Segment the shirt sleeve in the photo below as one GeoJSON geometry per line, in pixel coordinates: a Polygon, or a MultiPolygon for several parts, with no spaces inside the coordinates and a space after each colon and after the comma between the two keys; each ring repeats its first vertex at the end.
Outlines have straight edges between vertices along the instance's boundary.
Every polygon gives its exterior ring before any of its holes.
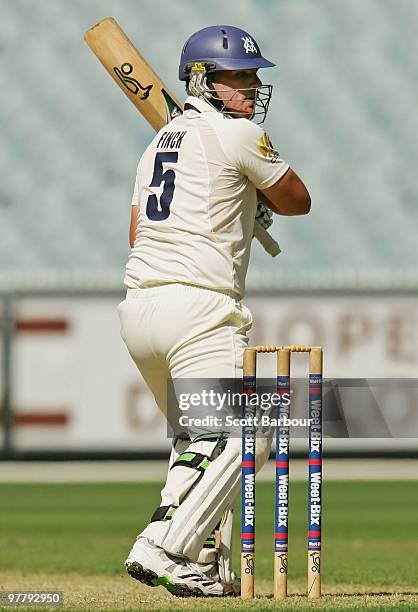
{"type": "Polygon", "coordinates": [[[267,133],[257,125],[252,123],[246,119],[236,119],[230,122],[234,130],[230,134],[227,144],[226,150],[230,159],[234,165],[243,175],[247,177],[256,188],[261,190],[270,187],[278,181],[286,172],[289,168],[289,164],[282,159],[280,155],[274,148],[267,133]]]}
{"type": "Polygon", "coordinates": [[[139,207],[140,203],[140,199],[142,194],[142,187],[141,174],[142,176],[141,167],[141,161],[140,161],[137,168],[137,172],[134,187],[131,204],[133,206],[138,205],[139,207]]]}

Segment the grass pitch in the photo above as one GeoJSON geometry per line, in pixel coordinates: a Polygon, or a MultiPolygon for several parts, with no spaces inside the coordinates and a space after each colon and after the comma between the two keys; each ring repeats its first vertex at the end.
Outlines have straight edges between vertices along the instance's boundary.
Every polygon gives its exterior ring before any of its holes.
{"type": "MultiPolygon", "coordinates": [[[[122,566],[135,535],[144,525],[159,502],[160,485],[156,483],[32,484],[0,484],[0,590],[60,590],[64,592],[64,605],[58,610],[223,610],[227,608],[245,610],[271,610],[279,608],[294,610],[326,609],[331,610],[418,610],[418,488],[416,482],[351,482],[325,482],[324,489],[322,578],[324,598],[309,603],[304,595],[306,586],[307,485],[302,482],[292,482],[290,492],[289,599],[278,604],[272,599],[274,483],[260,482],[257,486],[256,577],[257,599],[245,603],[238,599],[207,600],[175,598],[161,587],[150,589],[126,576],[122,566]]],[[[235,539],[236,568],[238,568],[239,538],[239,508],[237,508],[235,539]]],[[[34,608],[19,606],[20,611],[34,608]]]]}

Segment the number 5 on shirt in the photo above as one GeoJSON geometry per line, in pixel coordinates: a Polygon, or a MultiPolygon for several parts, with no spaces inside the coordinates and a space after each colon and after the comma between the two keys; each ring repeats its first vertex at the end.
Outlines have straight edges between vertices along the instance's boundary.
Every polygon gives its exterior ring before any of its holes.
{"type": "Polygon", "coordinates": [[[177,162],[178,158],[178,152],[158,152],[155,157],[153,176],[149,187],[158,187],[163,183],[165,184],[159,200],[155,194],[151,194],[148,198],[146,208],[146,214],[148,218],[155,221],[159,221],[167,219],[170,214],[170,206],[173,198],[175,186],[175,171],[171,168],[164,170],[163,163],[169,163],[173,164],[177,162]]]}

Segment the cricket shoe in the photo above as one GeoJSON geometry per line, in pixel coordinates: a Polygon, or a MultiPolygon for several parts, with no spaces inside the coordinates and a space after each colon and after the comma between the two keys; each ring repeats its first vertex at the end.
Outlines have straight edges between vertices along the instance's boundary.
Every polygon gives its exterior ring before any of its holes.
{"type": "Polygon", "coordinates": [[[135,542],[125,563],[125,567],[130,576],[149,586],[163,586],[172,594],[179,597],[210,597],[223,596],[224,592],[221,584],[209,578],[203,574],[195,563],[188,562],[182,559],[168,555],[162,548],[155,545],[145,538],[141,537],[135,542]]]}

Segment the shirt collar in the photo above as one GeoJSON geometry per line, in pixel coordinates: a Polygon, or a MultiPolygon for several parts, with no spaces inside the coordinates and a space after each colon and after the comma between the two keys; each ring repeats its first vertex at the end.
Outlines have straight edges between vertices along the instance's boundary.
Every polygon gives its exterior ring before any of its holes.
{"type": "Polygon", "coordinates": [[[218,112],[214,107],[207,102],[201,99],[194,96],[188,96],[186,100],[185,101],[185,107],[187,103],[189,105],[190,105],[196,109],[197,111],[201,113],[206,112],[218,112]]]}

